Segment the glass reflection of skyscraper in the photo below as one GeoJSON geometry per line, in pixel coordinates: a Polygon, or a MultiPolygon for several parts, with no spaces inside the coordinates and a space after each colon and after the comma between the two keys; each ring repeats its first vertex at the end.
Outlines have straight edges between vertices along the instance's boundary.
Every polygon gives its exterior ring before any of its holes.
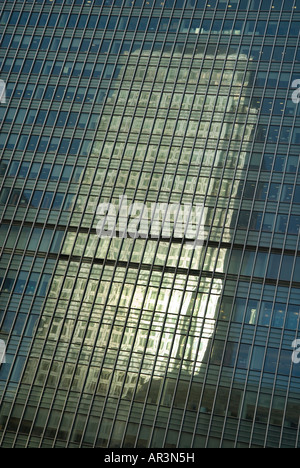
{"type": "Polygon", "coordinates": [[[299,401],[298,394],[300,371],[290,358],[298,327],[300,262],[297,256],[299,226],[298,145],[298,107],[291,101],[290,82],[298,77],[299,55],[296,51],[300,3],[296,1],[235,0],[228,2],[186,0],[148,1],[57,1],[3,2],[1,19],[3,63],[0,76],[7,84],[7,103],[1,106],[1,249],[0,338],[7,343],[6,363],[0,366],[1,407],[0,411],[1,447],[295,447],[298,443],[299,401]],[[98,238],[96,209],[100,202],[118,204],[120,195],[142,203],[203,203],[207,239],[202,249],[190,250],[182,239],[98,238]]]}

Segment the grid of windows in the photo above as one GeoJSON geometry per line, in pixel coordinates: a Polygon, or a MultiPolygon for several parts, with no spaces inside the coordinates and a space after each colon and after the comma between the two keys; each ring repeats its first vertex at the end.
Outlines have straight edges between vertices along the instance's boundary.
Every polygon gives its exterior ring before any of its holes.
{"type": "Polygon", "coordinates": [[[299,240],[300,212],[299,143],[300,139],[299,108],[292,100],[291,83],[300,77],[299,31],[300,0],[134,0],[43,0],[22,2],[5,0],[1,8],[0,78],[6,82],[7,105],[0,105],[0,205],[1,211],[0,244],[2,255],[0,262],[0,337],[7,345],[6,363],[0,366],[0,442],[3,447],[247,447],[298,447],[300,365],[293,365],[291,343],[298,337],[300,274],[299,240]],[[189,250],[182,239],[98,239],[96,209],[100,202],[117,204],[121,195],[143,203],[203,203],[206,239],[203,249],[189,250]]]}

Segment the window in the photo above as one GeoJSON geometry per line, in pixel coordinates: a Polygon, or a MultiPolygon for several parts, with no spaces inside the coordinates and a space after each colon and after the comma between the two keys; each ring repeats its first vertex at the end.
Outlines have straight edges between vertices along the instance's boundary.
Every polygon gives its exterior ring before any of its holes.
{"type": "Polygon", "coordinates": [[[268,253],[260,252],[257,254],[256,261],[254,271],[254,276],[263,277],[265,277],[266,268],[268,259],[268,253]]]}
{"type": "Polygon", "coordinates": [[[245,322],[249,324],[254,325],[257,323],[257,319],[259,310],[259,302],[255,300],[249,300],[247,306],[246,311],[245,322]]]}
{"type": "Polygon", "coordinates": [[[47,274],[43,274],[42,279],[41,279],[37,293],[37,296],[40,296],[45,297],[51,277],[51,275],[47,274]]]}
{"type": "Polygon", "coordinates": [[[255,252],[251,252],[247,251],[244,254],[244,256],[241,270],[241,274],[249,276],[251,276],[253,267],[253,264],[255,256],[255,252]]]}
{"type": "Polygon", "coordinates": [[[10,196],[9,200],[9,204],[15,206],[17,206],[19,200],[21,196],[21,190],[13,189],[10,196]]]}
{"type": "Polygon", "coordinates": [[[62,101],[64,94],[65,90],[65,86],[58,86],[55,91],[54,96],[54,100],[59,101],[59,102],[62,101]]]}
{"type": "Polygon", "coordinates": [[[36,287],[38,283],[40,276],[38,273],[31,273],[30,277],[29,277],[25,293],[25,295],[32,295],[35,293],[36,287]]]}
{"type": "Polygon", "coordinates": [[[49,248],[50,243],[52,239],[53,233],[53,231],[49,229],[46,229],[41,239],[41,242],[39,246],[39,250],[43,252],[47,252],[49,248]]]}
{"type": "Polygon", "coordinates": [[[101,15],[97,26],[97,29],[104,29],[106,27],[106,23],[107,23],[108,16],[101,15]]]}
{"type": "Polygon", "coordinates": [[[259,325],[265,326],[269,326],[271,320],[273,307],[271,302],[262,301],[259,316],[259,322],[258,320],[259,325]]]}
{"type": "Polygon", "coordinates": [[[26,281],[28,276],[28,272],[23,272],[21,271],[19,275],[15,285],[14,292],[17,294],[21,294],[24,292],[25,288],[26,281]]]}
{"type": "MultiPolygon", "coordinates": [[[[80,128],[84,129],[86,126],[88,121],[89,115],[90,114],[81,114],[79,119],[78,122],[78,128],[80,128]]],[[[77,113],[75,121],[77,120],[78,114],[79,113],[77,113]]]]}
{"type": "Polygon", "coordinates": [[[64,198],[64,194],[62,193],[56,193],[55,197],[53,202],[52,209],[56,210],[60,210],[62,206],[64,198]]]}
{"type": "Polygon", "coordinates": [[[56,232],[55,232],[51,247],[50,252],[53,253],[59,253],[60,248],[64,237],[64,231],[58,231],[56,232]]]}
{"type": "Polygon", "coordinates": [[[39,177],[40,180],[47,180],[49,176],[51,168],[51,164],[43,164],[39,177]]]}
{"type": "Polygon", "coordinates": [[[85,14],[81,15],[80,14],[79,20],[77,26],[78,29],[84,29],[86,26],[88,19],[88,15],[83,15],[85,14]]]}
{"type": "Polygon", "coordinates": [[[69,149],[70,154],[75,155],[78,153],[79,148],[81,141],[80,139],[73,139],[71,140],[71,144],[70,151],[69,149]]]}
{"type": "Polygon", "coordinates": [[[26,178],[27,176],[30,164],[27,162],[23,162],[20,167],[19,174],[18,172],[18,177],[22,178],[26,178]]]}
{"type": "Polygon", "coordinates": [[[5,242],[6,237],[8,232],[9,225],[7,224],[1,224],[0,227],[0,247],[3,247],[5,242]]]}
{"type": "Polygon", "coordinates": [[[30,137],[28,142],[27,151],[29,151],[34,152],[37,146],[39,138],[39,137],[34,135],[30,137]]]}
{"type": "Polygon", "coordinates": [[[23,227],[21,230],[20,236],[18,240],[16,248],[19,249],[24,250],[26,247],[30,236],[31,228],[27,227],[23,227]]]}
{"type": "Polygon", "coordinates": [[[20,13],[20,11],[16,11],[18,12],[12,12],[12,13],[9,19],[8,24],[11,25],[15,25],[17,24],[20,13]]]}
{"type": "Polygon", "coordinates": [[[300,227],[300,216],[295,215],[291,215],[290,218],[288,229],[288,233],[298,235],[300,227]]]}
{"type": "Polygon", "coordinates": [[[10,15],[10,11],[4,10],[2,13],[0,21],[0,24],[3,25],[7,24],[7,21],[10,15]]]}
{"type": "Polygon", "coordinates": [[[37,208],[38,208],[43,194],[43,192],[41,191],[35,190],[37,191],[34,191],[30,204],[32,207],[37,208]]]}
{"type": "Polygon", "coordinates": [[[69,18],[69,20],[67,26],[69,28],[75,28],[78,18],[78,15],[76,14],[71,14],[69,18]]]}
{"type": "Polygon", "coordinates": [[[11,292],[15,281],[16,275],[17,277],[17,272],[13,270],[10,270],[7,274],[6,278],[3,284],[2,289],[5,292],[11,292]]]}
{"type": "MultiPolygon", "coordinates": [[[[98,50],[99,52],[101,42],[100,39],[93,39],[91,43],[91,45],[90,52],[93,53],[98,53],[98,50]]],[[[112,53],[118,53],[113,51],[114,50],[115,50],[114,48],[112,51],[112,53]]]]}
{"type": "Polygon", "coordinates": [[[285,328],[293,330],[297,330],[298,323],[299,319],[299,306],[289,304],[287,308],[287,312],[285,328]]]}
{"type": "Polygon", "coordinates": [[[278,274],[280,268],[281,256],[276,254],[271,254],[270,256],[268,269],[267,272],[267,277],[270,278],[277,278],[278,274]]]}
{"type": "MultiPolygon", "coordinates": [[[[17,161],[13,161],[11,164],[11,165],[8,172],[8,176],[13,177],[15,177],[17,173],[20,163],[17,161]]],[[[3,160],[2,163],[3,165],[3,160]]]]}
{"type": "Polygon", "coordinates": [[[47,191],[44,196],[43,199],[43,203],[42,201],[41,208],[44,209],[50,209],[53,198],[53,192],[49,192],[47,191]]]}
{"type": "Polygon", "coordinates": [[[39,152],[46,152],[49,142],[49,137],[42,137],[40,140],[37,150],[39,152]]]}
{"type": "Polygon", "coordinates": [[[87,28],[92,29],[94,29],[96,27],[98,20],[98,15],[90,15],[89,18],[87,26],[87,28]]]}
{"type": "Polygon", "coordinates": [[[70,180],[73,169],[73,166],[64,166],[63,172],[61,177],[61,181],[64,182],[68,182],[70,180]]]}
{"type": "Polygon", "coordinates": [[[51,174],[50,180],[53,181],[57,181],[59,180],[62,168],[62,165],[55,164],[53,167],[51,174]]]}
{"type": "Polygon", "coordinates": [[[75,195],[73,194],[67,194],[65,198],[65,204],[64,202],[63,210],[67,211],[71,211],[73,208],[75,199],[75,195]]]}
{"type": "Polygon", "coordinates": [[[284,255],[283,257],[281,269],[280,274],[280,280],[286,281],[290,281],[292,277],[293,266],[294,262],[294,258],[295,257],[291,256],[284,255]]]}

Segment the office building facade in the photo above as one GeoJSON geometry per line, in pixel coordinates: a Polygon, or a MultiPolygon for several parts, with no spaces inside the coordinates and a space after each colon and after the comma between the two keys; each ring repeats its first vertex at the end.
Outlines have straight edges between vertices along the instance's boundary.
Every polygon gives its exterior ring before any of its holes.
{"type": "Polygon", "coordinates": [[[271,447],[290,448],[299,446],[300,370],[298,355],[300,284],[299,229],[300,224],[299,127],[300,99],[299,0],[64,0],[3,1],[1,7],[1,73],[3,92],[0,106],[1,248],[0,342],[4,351],[0,368],[0,447],[82,448],[86,447],[133,448],[271,447]],[[118,207],[124,199],[145,209],[161,205],[203,206],[204,245],[189,245],[184,235],[155,236],[116,231],[105,236],[99,232],[100,206],[118,207]]]}

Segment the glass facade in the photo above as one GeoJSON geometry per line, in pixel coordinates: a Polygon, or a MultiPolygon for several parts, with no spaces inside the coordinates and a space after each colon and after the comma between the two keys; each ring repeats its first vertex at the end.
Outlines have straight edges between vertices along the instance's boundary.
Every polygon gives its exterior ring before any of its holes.
{"type": "Polygon", "coordinates": [[[300,268],[299,243],[300,207],[299,145],[300,141],[300,80],[300,0],[97,0],[2,0],[0,22],[0,78],[5,84],[6,97],[0,103],[0,210],[1,214],[0,237],[0,339],[6,346],[5,360],[0,365],[0,447],[67,448],[87,447],[132,448],[272,447],[291,448],[300,446],[299,433],[300,399],[300,366],[293,358],[293,341],[299,338],[300,268]],[[148,206],[152,203],[203,203],[206,240],[202,248],[189,249],[182,238],[99,238],[97,234],[97,208],[101,202],[117,205],[121,196],[148,206]]]}

